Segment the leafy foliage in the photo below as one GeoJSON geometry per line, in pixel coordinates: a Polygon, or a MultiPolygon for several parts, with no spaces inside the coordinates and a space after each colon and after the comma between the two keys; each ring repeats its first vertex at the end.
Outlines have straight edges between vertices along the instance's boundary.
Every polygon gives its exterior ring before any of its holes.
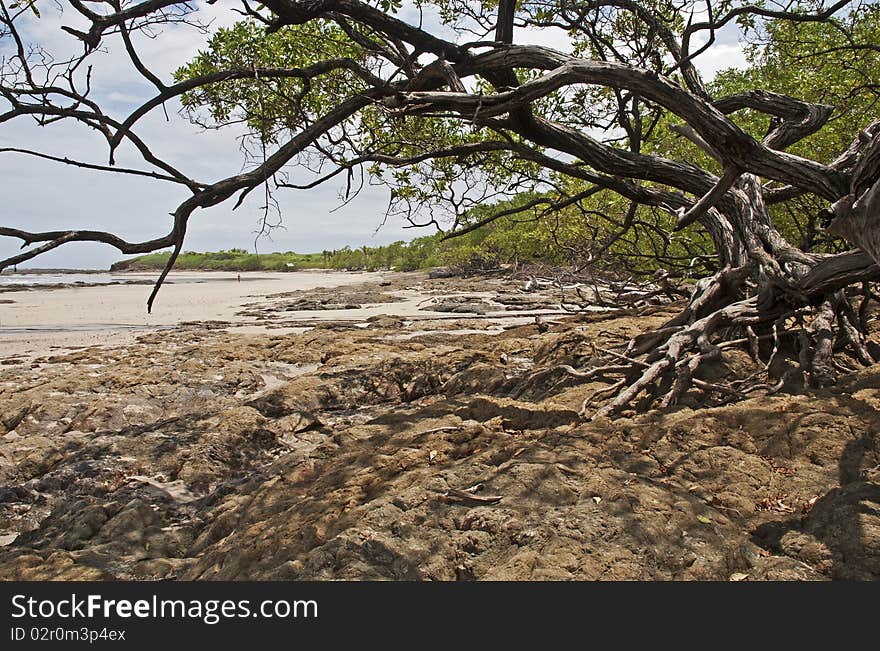
{"type": "MultiPolygon", "coordinates": [[[[340,68],[323,75],[315,82],[295,78],[259,77],[240,79],[202,86],[183,95],[182,102],[193,120],[204,122],[208,126],[217,126],[242,120],[267,143],[276,141],[280,132],[302,128],[309,118],[333,105],[338,97],[359,85],[357,77],[348,69],[340,68]],[[207,121],[201,113],[207,109],[207,121]]],[[[316,21],[271,34],[266,33],[265,27],[251,20],[243,20],[228,28],[220,28],[210,39],[205,50],[199,52],[194,59],[173,74],[176,82],[214,74],[233,69],[256,70],[260,68],[303,68],[321,58],[331,59],[348,58],[363,62],[365,55],[362,49],[345,36],[340,28],[325,21],[316,21]]]]}
{"type": "MultiPolygon", "coordinates": [[[[749,65],[745,70],[730,69],[721,72],[715,79],[712,90],[719,97],[758,88],[777,92],[812,103],[830,105],[834,111],[824,128],[790,147],[789,153],[829,163],[855,140],[861,127],[880,119],[880,45],[880,4],[861,4],[848,16],[846,29],[837,21],[794,24],[781,20],[765,22],[759,30],[752,29],[751,43],[746,51],[749,65]],[[853,48],[853,42],[863,46],[853,48]]],[[[818,215],[824,204],[818,197],[808,195],[773,208],[774,222],[785,236],[805,249],[826,250],[849,248],[845,243],[830,241],[819,229],[818,215]]],[[[758,139],[770,129],[770,119],[753,111],[742,111],[735,117],[739,125],[758,139]]]]}

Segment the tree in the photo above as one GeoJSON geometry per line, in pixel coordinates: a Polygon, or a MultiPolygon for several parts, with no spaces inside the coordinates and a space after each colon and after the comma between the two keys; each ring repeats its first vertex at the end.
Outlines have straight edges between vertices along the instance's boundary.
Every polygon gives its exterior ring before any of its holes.
{"type": "MultiPolygon", "coordinates": [[[[822,129],[792,145],[788,152],[818,160],[832,160],[852,142],[860,127],[870,123],[879,113],[880,89],[874,72],[880,64],[880,49],[859,47],[856,43],[873,44],[880,43],[880,6],[870,5],[862,8],[849,33],[832,22],[797,23],[774,21],[767,24],[765,30],[752,36],[747,52],[750,65],[746,70],[726,70],[713,81],[713,91],[720,95],[730,95],[758,87],[798,98],[811,103],[832,106],[832,114],[822,129]]],[[[821,197],[805,195],[795,200],[780,202],[771,207],[775,222],[790,241],[798,242],[801,248],[820,247],[824,250],[835,250],[837,243],[831,242],[817,221],[822,209],[821,197]]],[[[740,114],[740,122],[751,134],[767,130],[766,115],[740,114]]]]}
{"type": "Polygon", "coordinates": [[[73,230],[38,233],[0,227],[0,235],[19,238],[29,250],[0,264],[20,263],[70,241],[102,241],[128,254],[175,248],[149,300],[149,306],[180,251],[193,213],[262,189],[269,199],[272,192],[344,179],[350,195],[368,178],[391,187],[390,212],[400,212],[414,223],[444,225],[454,233],[476,228],[499,215],[463,225],[462,219],[474,206],[531,192],[535,196],[515,209],[551,212],[577,207],[623,234],[638,228],[643,210],[666,216],[653,224],[669,240],[695,228],[712,240],[715,272],[699,280],[684,310],[662,327],[582,369],[559,369],[580,378],[613,377],[615,397],[596,413],[610,416],[636,403],[671,405],[691,386],[707,391],[730,391],[693,377],[700,366],[740,341],[757,350],[760,341],[793,338],[800,364],[782,382],[824,385],[836,380],[835,341],[860,363],[874,363],[864,340],[870,285],[880,274],[880,121],[867,119],[839,151],[812,156],[795,148],[828,125],[834,107],[755,87],[726,95],[712,94],[694,64],[726,30],[737,28],[760,38],[807,28],[818,36],[798,46],[816,61],[835,56],[876,57],[880,49],[866,24],[876,24],[878,5],[867,1],[835,1],[543,0],[420,0],[417,12],[395,0],[266,0],[256,8],[244,0],[239,7],[245,21],[215,33],[204,52],[178,71],[173,82],[159,79],[138,55],[132,35],[171,23],[198,23],[198,9],[174,0],[66,2],[83,26],[62,28],[82,43],[82,55],[58,62],[26,44],[20,27],[41,0],[9,5],[0,0],[1,37],[6,46],[0,90],[8,105],[0,124],[31,116],[43,124],[69,119],[93,127],[109,144],[110,164],[99,165],[44,152],[25,152],[59,162],[146,176],[187,187],[192,194],[174,210],[171,231],[148,242],[127,242],[113,233],[73,230]],[[135,133],[140,118],[179,97],[193,119],[214,129],[235,121],[251,128],[254,158],[246,172],[213,182],[197,181],[157,157],[135,133]],[[126,118],[116,120],[90,99],[87,62],[106,40],[120,40],[135,69],[156,91],[126,118]],[[818,198],[822,213],[812,217],[863,250],[831,254],[795,247],[773,221],[774,207],[809,196],[818,198]],[[138,149],[148,169],[118,169],[112,155],[124,141],[138,149]],[[612,213],[587,207],[595,196],[612,193],[624,199],[623,209],[612,213]],[[559,49],[519,43],[519,35],[545,31],[560,43],[559,49]],[[294,185],[285,174],[294,165],[315,171],[315,181],[294,185]],[[685,140],[670,148],[670,132],[685,140]]]}

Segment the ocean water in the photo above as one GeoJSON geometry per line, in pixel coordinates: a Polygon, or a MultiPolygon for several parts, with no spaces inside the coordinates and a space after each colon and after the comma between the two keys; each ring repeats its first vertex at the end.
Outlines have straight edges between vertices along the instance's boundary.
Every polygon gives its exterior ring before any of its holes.
{"type": "Polygon", "coordinates": [[[0,287],[7,286],[32,286],[65,284],[70,285],[78,285],[105,284],[115,282],[126,282],[125,278],[121,276],[107,273],[96,273],[92,274],[80,273],[60,273],[56,274],[48,273],[35,274],[21,273],[4,274],[0,274],[0,287]]]}
{"type": "MultiPolygon", "coordinates": [[[[87,273],[41,273],[37,274],[24,272],[12,273],[0,273],[0,291],[4,289],[63,285],[67,286],[81,286],[115,284],[152,284],[159,277],[159,271],[154,272],[138,272],[116,273],[103,272],[87,273]]],[[[238,274],[231,272],[183,272],[171,272],[166,282],[170,284],[186,284],[238,280],[238,274]]],[[[265,273],[251,273],[242,275],[241,281],[265,280],[265,273]]]]}

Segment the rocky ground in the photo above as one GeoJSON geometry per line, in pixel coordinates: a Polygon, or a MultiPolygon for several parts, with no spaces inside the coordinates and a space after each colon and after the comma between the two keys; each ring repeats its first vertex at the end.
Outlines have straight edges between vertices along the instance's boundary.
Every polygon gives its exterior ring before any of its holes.
{"type": "MultiPolygon", "coordinates": [[[[193,324],[146,334],[127,347],[94,347],[34,360],[13,358],[0,365],[0,578],[17,579],[361,579],[435,580],[648,579],[781,580],[880,578],[880,367],[846,376],[834,387],[799,395],[758,396],[735,404],[706,407],[696,391],[678,409],[586,423],[576,413],[584,399],[603,384],[581,385],[553,374],[534,376],[534,371],[580,360],[595,345],[610,347],[669,318],[676,306],[657,306],[634,312],[595,313],[503,327],[479,314],[496,309],[541,309],[554,305],[551,293],[524,293],[502,280],[419,279],[426,297],[446,318],[411,319],[373,314],[369,318],[311,323],[305,332],[287,319],[291,310],[359,310],[364,304],[392,304],[413,276],[364,287],[302,293],[242,308],[267,324],[289,327],[282,333],[245,334],[225,323],[193,324]]],[[[708,371],[718,378],[752,371],[748,356],[729,351],[724,363],[708,371]]]]}

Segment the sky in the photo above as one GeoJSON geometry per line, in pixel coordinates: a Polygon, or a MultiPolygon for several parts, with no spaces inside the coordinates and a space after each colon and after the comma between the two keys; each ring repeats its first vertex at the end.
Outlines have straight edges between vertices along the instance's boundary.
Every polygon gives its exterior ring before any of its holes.
{"type": "MultiPolygon", "coordinates": [[[[164,235],[170,228],[170,214],[189,193],[173,184],[136,177],[85,170],[4,151],[0,156],[0,176],[2,183],[2,213],[0,224],[32,231],[78,228],[109,230],[129,240],[145,240],[164,235]]],[[[340,196],[343,187],[332,182],[310,190],[278,191],[285,228],[273,231],[271,240],[261,239],[256,243],[258,252],[283,251],[311,252],[350,246],[375,246],[428,234],[431,230],[406,228],[401,218],[389,218],[383,225],[388,189],[367,187],[356,199],[343,206],[340,196]]],[[[241,130],[202,131],[177,114],[179,104],[168,102],[169,121],[159,109],[138,124],[136,131],[155,153],[195,179],[212,182],[242,171],[244,160],[237,141],[241,130]]],[[[97,133],[68,121],[42,128],[24,117],[0,125],[0,147],[23,147],[101,164],[107,163],[107,144],[97,133]]],[[[195,213],[190,221],[185,250],[200,251],[239,248],[253,250],[263,193],[256,191],[233,213],[231,201],[195,213]]],[[[117,42],[110,41],[107,52],[93,55],[92,96],[112,117],[120,119],[156,92],[135,70],[117,42]]],[[[171,26],[156,39],[140,38],[136,44],[143,59],[164,80],[205,46],[206,36],[186,26],[171,26]]],[[[104,269],[124,256],[111,246],[89,243],[68,243],[19,267],[104,269]]],[[[63,25],[82,28],[80,17],[70,10],[61,15],[46,2],[41,3],[41,18],[28,17],[25,32],[28,41],[41,44],[58,57],[74,51],[79,44],[59,28],[63,25]]],[[[697,60],[707,80],[720,69],[744,65],[743,53],[733,34],[721,34],[716,44],[697,60]]],[[[197,0],[200,16],[212,22],[212,28],[230,24],[240,17],[230,9],[238,4],[232,0],[220,0],[213,5],[197,0]]],[[[564,49],[564,40],[546,33],[518,31],[514,41],[564,49]]],[[[21,241],[0,237],[0,260],[18,252],[21,241]]],[[[146,168],[129,149],[118,153],[117,165],[146,168]]],[[[297,171],[291,171],[291,181],[297,181],[297,171]]]]}

